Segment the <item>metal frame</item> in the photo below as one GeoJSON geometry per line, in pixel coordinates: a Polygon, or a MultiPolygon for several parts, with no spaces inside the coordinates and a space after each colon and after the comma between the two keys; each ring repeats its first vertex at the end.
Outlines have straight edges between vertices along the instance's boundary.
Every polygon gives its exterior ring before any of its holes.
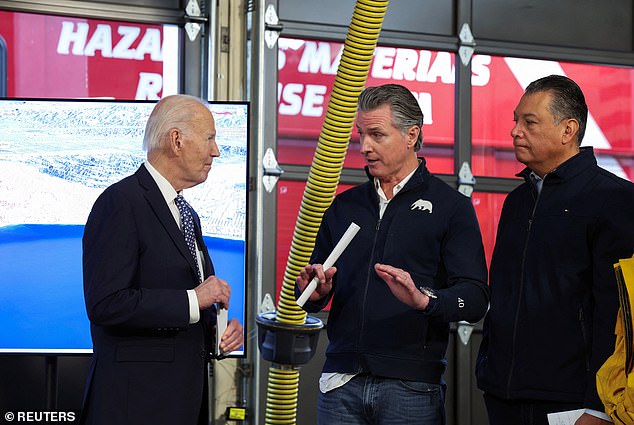
{"type": "Polygon", "coordinates": [[[133,5],[128,2],[117,4],[104,3],[96,1],[62,0],[0,0],[0,9],[13,11],[84,17],[125,21],[131,21],[143,23],[180,24],[185,24],[183,7],[166,8],[133,5]]]}

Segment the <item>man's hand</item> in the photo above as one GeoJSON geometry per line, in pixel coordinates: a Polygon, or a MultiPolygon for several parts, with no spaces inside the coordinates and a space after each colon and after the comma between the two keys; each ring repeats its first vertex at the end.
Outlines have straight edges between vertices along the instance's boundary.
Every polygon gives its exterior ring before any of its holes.
{"type": "Polygon", "coordinates": [[[213,304],[217,302],[228,310],[231,291],[227,282],[215,276],[210,276],[203,282],[194,289],[197,297],[200,310],[204,310],[208,308],[213,304]]]}
{"type": "Polygon", "coordinates": [[[226,329],[221,338],[220,344],[220,348],[223,353],[229,353],[238,349],[243,346],[244,340],[243,327],[238,320],[234,318],[228,321],[226,329]]]}
{"type": "Polygon", "coordinates": [[[581,415],[581,416],[575,423],[575,425],[609,425],[613,423],[602,419],[592,415],[585,413],[581,415]]]}
{"type": "Polygon", "coordinates": [[[309,265],[304,266],[296,280],[296,282],[301,292],[303,292],[315,275],[319,279],[315,290],[308,299],[309,301],[313,302],[317,301],[327,295],[332,289],[332,279],[336,271],[336,267],[332,267],[324,272],[323,265],[319,264],[309,265]]]}
{"type": "Polygon", "coordinates": [[[427,306],[429,302],[429,297],[421,293],[411,278],[410,274],[402,269],[388,265],[377,263],[374,267],[376,272],[386,283],[394,296],[403,303],[415,309],[424,310],[427,306]]]}

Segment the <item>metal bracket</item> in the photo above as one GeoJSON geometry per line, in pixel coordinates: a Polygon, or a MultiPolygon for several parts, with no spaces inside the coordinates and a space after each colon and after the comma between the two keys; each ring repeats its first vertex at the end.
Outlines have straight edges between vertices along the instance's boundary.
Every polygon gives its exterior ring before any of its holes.
{"type": "Polygon", "coordinates": [[[264,36],[266,44],[269,49],[273,49],[278,40],[279,36],[283,29],[283,25],[279,23],[279,18],[276,12],[276,10],[273,4],[269,4],[266,9],[264,17],[265,28],[265,32],[264,36]]]}
{"type": "Polygon", "coordinates": [[[259,310],[259,314],[261,314],[271,312],[275,312],[276,310],[273,300],[270,294],[266,293],[260,305],[259,310]]]}
{"type": "Polygon", "coordinates": [[[265,188],[267,192],[271,192],[275,186],[279,178],[284,172],[279,166],[272,148],[268,148],[264,156],[263,161],[263,176],[263,183],[265,188]]]}
{"type": "Polygon", "coordinates": [[[476,43],[475,43],[473,35],[468,24],[464,23],[460,31],[459,36],[460,41],[459,54],[462,64],[465,66],[469,65],[469,63],[475,50],[476,43]]]}
{"type": "Polygon", "coordinates": [[[469,341],[473,331],[474,325],[468,322],[464,321],[459,321],[457,328],[457,333],[463,345],[467,345],[469,341]]]}
{"type": "Polygon", "coordinates": [[[468,197],[472,195],[476,181],[476,180],[472,174],[469,163],[465,161],[462,165],[458,174],[458,191],[468,197]]]}
{"type": "Polygon", "coordinates": [[[200,8],[198,0],[189,0],[186,6],[184,18],[187,21],[184,27],[187,34],[188,38],[191,42],[195,41],[202,27],[202,25],[207,23],[208,21],[207,17],[204,16],[200,8]]]}

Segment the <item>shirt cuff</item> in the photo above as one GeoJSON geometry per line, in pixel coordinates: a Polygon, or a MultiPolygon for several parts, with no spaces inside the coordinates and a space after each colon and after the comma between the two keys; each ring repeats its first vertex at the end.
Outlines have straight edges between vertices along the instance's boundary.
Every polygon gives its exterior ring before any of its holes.
{"type": "Polygon", "coordinates": [[[591,409],[585,409],[585,413],[591,415],[609,422],[613,422],[612,420],[606,413],[598,411],[591,409]]]}
{"type": "Polygon", "coordinates": [[[197,296],[194,289],[190,289],[192,290],[187,290],[188,299],[189,303],[189,324],[197,323],[200,319],[200,313],[197,296]]]}

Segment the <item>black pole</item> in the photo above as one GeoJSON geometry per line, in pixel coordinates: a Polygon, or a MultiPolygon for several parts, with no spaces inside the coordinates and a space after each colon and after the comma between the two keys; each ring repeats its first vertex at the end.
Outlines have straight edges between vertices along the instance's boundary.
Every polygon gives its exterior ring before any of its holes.
{"type": "Polygon", "coordinates": [[[50,356],[45,356],[45,385],[46,407],[46,411],[57,411],[58,403],[57,389],[58,383],[58,360],[57,356],[48,355],[50,356]]]}

